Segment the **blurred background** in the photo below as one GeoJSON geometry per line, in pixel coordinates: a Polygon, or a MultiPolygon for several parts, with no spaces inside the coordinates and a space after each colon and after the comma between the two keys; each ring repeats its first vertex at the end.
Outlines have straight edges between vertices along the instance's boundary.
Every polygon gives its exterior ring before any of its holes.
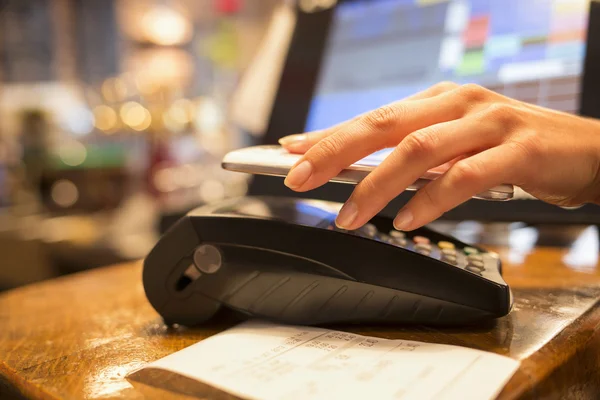
{"type": "MultiPolygon", "coordinates": [[[[587,42],[589,0],[409,0],[349,1],[317,0],[0,0],[0,291],[80,271],[143,258],[169,226],[188,211],[204,204],[259,191],[280,195],[289,193],[279,180],[263,177],[250,183],[250,176],[222,170],[220,162],[226,151],[258,143],[275,143],[281,135],[322,128],[448,79],[461,83],[472,81],[518,99],[565,111],[600,117],[600,82],[595,71],[600,60],[600,46],[596,30],[594,45],[587,42]],[[581,83],[586,49],[591,49],[586,84],[581,83]],[[318,12],[336,7],[335,13],[318,12]]],[[[438,227],[466,241],[481,241],[461,231],[474,231],[472,220],[598,223],[598,209],[559,210],[522,196],[525,200],[505,203],[470,202],[445,215],[459,223],[455,231],[439,220],[438,227]]],[[[514,246],[529,249],[539,238],[526,227],[502,224],[498,229],[511,229],[514,246]]],[[[352,188],[331,185],[305,195],[344,201],[352,188]]],[[[598,230],[583,228],[575,233],[598,247],[598,230]]],[[[586,263],[596,269],[598,251],[586,263]]],[[[398,203],[389,206],[395,214],[398,203]]],[[[572,232],[563,228],[554,232],[572,232]]]]}
{"type": "Polygon", "coordinates": [[[228,104],[241,77],[259,46],[278,0],[0,0],[0,291],[77,271],[143,257],[173,220],[190,209],[208,202],[247,193],[247,175],[224,172],[219,165],[224,152],[246,144],[249,136],[230,122],[228,104]]]}

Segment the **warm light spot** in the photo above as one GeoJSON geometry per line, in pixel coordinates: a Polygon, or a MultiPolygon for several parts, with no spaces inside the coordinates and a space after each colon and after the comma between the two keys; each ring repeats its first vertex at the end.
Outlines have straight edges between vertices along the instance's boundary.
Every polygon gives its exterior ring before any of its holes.
{"type": "Polygon", "coordinates": [[[76,141],[72,141],[61,145],[59,149],[59,156],[64,164],[68,165],[73,167],[81,165],[86,160],[87,154],[86,146],[81,143],[76,141]]]}
{"type": "Polygon", "coordinates": [[[170,192],[176,189],[176,185],[174,182],[174,174],[172,168],[161,168],[156,171],[154,175],[154,185],[158,191],[166,193],[170,192]]]}
{"type": "Polygon", "coordinates": [[[182,99],[177,101],[164,113],[163,118],[165,126],[170,130],[176,132],[180,132],[184,130],[188,125],[192,119],[193,104],[190,100],[182,99]]]}
{"type": "Polygon", "coordinates": [[[140,104],[135,102],[127,102],[121,107],[120,112],[120,116],[124,123],[130,127],[135,130],[140,131],[147,129],[151,124],[152,119],[149,111],[144,107],[140,104]]]}
{"type": "Polygon", "coordinates": [[[118,78],[110,78],[105,80],[102,86],[101,91],[104,98],[109,102],[115,102],[122,101],[126,97],[128,92],[127,87],[124,81],[118,78]]]}
{"type": "Polygon", "coordinates": [[[143,17],[143,28],[145,33],[146,39],[154,43],[167,46],[180,44],[189,41],[191,37],[191,27],[188,21],[178,12],[168,7],[161,6],[152,9],[143,17]]]}
{"type": "Polygon", "coordinates": [[[158,85],[149,77],[147,72],[140,72],[135,79],[135,83],[137,88],[141,94],[146,95],[150,95],[154,93],[158,90],[158,85]]]}
{"type": "Polygon", "coordinates": [[[59,206],[64,208],[68,208],[76,203],[79,197],[79,192],[77,188],[74,183],[68,180],[59,180],[52,186],[51,191],[51,196],[54,202],[59,206]]]}
{"type": "Polygon", "coordinates": [[[83,397],[88,399],[111,398],[122,398],[128,396],[124,393],[129,393],[133,387],[127,379],[127,375],[145,365],[144,360],[137,360],[127,363],[122,363],[118,365],[114,365],[102,366],[94,369],[94,373],[88,376],[85,380],[83,388],[83,397]]]}
{"type": "Polygon", "coordinates": [[[93,112],[94,118],[94,126],[98,129],[104,131],[110,131],[116,127],[118,120],[117,114],[114,109],[108,106],[104,105],[100,105],[95,108],[93,112]]]}
{"type": "Polygon", "coordinates": [[[200,198],[204,201],[208,203],[221,200],[225,197],[225,188],[222,182],[214,180],[207,180],[200,185],[199,192],[200,198]]]}
{"type": "Polygon", "coordinates": [[[197,113],[195,121],[196,127],[201,134],[210,136],[215,135],[220,133],[220,129],[224,122],[224,117],[222,109],[217,104],[215,101],[209,98],[204,98],[199,104],[196,113],[197,113]]]}
{"type": "Polygon", "coordinates": [[[181,49],[172,47],[162,47],[164,48],[141,49],[134,54],[126,62],[127,68],[137,75],[136,84],[141,93],[147,95],[154,94],[164,88],[171,90],[177,88],[182,88],[189,83],[190,78],[194,75],[194,62],[191,54],[181,49]]]}
{"type": "Polygon", "coordinates": [[[172,132],[178,133],[183,131],[184,129],[185,131],[186,126],[185,122],[182,122],[176,118],[173,117],[171,113],[168,111],[164,113],[163,118],[163,122],[166,128],[172,132]]]}
{"type": "Polygon", "coordinates": [[[189,115],[190,116],[194,113],[195,109],[195,105],[193,101],[189,99],[183,98],[182,98],[175,101],[172,106],[179,109],[184,110],[187,115],[188,115],[188,119],[190,118],[189,115]]]}

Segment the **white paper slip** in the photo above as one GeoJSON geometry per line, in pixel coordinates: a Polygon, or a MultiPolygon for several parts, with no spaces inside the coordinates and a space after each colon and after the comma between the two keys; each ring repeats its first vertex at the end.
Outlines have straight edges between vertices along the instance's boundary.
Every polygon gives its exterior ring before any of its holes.
{"type": "Polygon", "coordinates": [[[518,361],[500,355],[462,347],[402,340],[390,340],[319,328],[278,325],[264,322],[250,321],[239,325],[148,365],[141,370],[163,370],[179,375],[240,398],[261,400],[280,399],[292,400],[297,399],[357,399],[372,398],[380,400],[389,399],[437,399],[494,399],[519,367],[518,361]]]}

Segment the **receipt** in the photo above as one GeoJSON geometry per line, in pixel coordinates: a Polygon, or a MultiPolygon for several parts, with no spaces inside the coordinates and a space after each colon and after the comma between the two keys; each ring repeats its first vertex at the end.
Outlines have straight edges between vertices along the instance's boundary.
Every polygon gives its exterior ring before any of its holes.
{"type": "Polygon", "coordinates": [[[180,375],[240,398],[261,400],[280,399],[297,400],[304,399],[348,399],[373,397],[379,399],[475,399],[479,400],[494,399],[519,367],[519,361],[492,353],[456,346],[401,340],[391,340],[320,328],[281,325],[259,321],[248,321],[148,365],[143,369],[158,369],[180,375]]]}

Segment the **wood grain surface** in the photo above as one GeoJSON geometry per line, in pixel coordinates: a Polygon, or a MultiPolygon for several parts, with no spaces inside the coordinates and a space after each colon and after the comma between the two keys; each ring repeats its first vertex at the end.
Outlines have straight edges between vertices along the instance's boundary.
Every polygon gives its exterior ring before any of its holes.
{"type": "MultiPolygon", "coordinates": [[[[147,301],[141,283],[141,262],[85,272],[0,294],[0,398],[73,399],[120,399],[189,398],[202,395],[206,398],[222,398],[218,392],[211,392],[184,378],[162,374],[129,378],[128,374],[155,360],[182,349],[233,325],[235,321],[222,318],[203,328],[167,328],[147,301]]],[[[516,228],[480,227],[471,240],[498,252],[503,259],[505,277],[513,289],[516,304],[511,314],[489,325],[459,329],[433,329],[425,327],[397,328],[369,326],[336,328],[374,336],[434,342],[465,346],[498,353],[521,360],[522,366],[500,395],[501,399],[534,399],[597,398],[600,393],[600,309],[597,305],[600,295],[600,272],[598,261],[598,232],[596,227],[516,228]]]]}

